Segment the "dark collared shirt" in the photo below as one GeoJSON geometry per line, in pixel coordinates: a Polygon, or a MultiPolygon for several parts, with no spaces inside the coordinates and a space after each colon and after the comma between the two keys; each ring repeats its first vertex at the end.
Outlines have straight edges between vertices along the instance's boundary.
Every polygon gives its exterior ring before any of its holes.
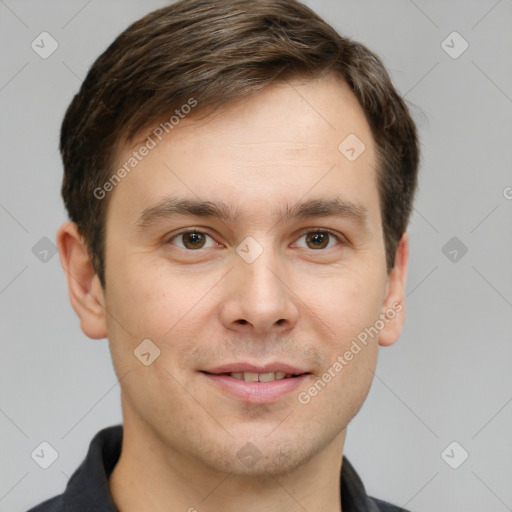
{"type": "MultiPolygon", "coordinates": [[[[71,477],[63,494],[50,499],[29,510],[28,512],[118,512],[110,493],[108,480],[120,456],[123,431],[121,425],[115,425],[99,431],[91,441],[88,452],[85,459],[71,477]]],[[[407,512],[406,510],[377,499],[368,496],[361,480],[345,456],[343,458],[340,484],[343,512],[407,512]]]]}

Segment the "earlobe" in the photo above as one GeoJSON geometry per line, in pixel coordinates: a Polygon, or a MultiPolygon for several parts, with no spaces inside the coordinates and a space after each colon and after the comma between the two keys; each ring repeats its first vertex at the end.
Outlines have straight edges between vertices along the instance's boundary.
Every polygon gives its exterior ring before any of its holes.
{"type": "Polygon", "coordinates": [[[388,278],[382,312],[383,317],[385,324],[379,335],[379,345],[384,346],[389,346],[395,343],[399,339],[405,319],[405,290],[408,266],[409,250],[409,239],[406,231],[402,236],[397,247],[395,257],[395,264],[388,278]]]}
{"type": "Polygon", "coordinates": [[[72,222],[66,222],[58,229],[57,240],[61,264],[66,276],[70,301],[74,310],[79,318],[82,331],[89,337],[95,339],[99,339],[107,337],[106,318],[103,289],[91,262],[86,244],[79,232],[76,224],[72,222]]]}

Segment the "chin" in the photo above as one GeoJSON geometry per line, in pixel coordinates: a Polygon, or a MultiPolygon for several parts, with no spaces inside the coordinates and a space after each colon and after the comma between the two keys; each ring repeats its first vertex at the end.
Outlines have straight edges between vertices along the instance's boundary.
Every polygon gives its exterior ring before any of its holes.
{"type": "Polygon", "coordinates": [[[258,478],[266,479],[270,477],[277,477],[291,472],[311,459],[321,448],[308,445],[305,439],[290,439],[276,438],[272,442],[266,439],[266,434],[259,437],[252,435],[252,441],[245,441],[235,440],[229,445],[209,453],[208,460],[204,460],[204,452],[202,462],[214,470],[243,477],[258,478]]]}

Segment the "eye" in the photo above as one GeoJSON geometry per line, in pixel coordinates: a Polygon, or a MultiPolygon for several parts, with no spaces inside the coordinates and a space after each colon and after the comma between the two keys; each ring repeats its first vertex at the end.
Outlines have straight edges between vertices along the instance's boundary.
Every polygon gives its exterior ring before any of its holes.
{"type": "MultiPolygon", "coordinates": [[[[213,241],[211,236],[205,233],[196,229],[190,229],[174,235],[167,241],[184,249],[193,250],[208,248],[206,244],[207,237],[213,241]],[[181,241],[181,245],[173,241],[181,241]]],[[[213,247],[215,243],[214,244],[209,247],[213,247]]]]}
{"type": "MultiPolygon", "coordinates": [[[[174,235],[169,238],[167,242],[187,250],[197,250],[215,247],[216,243],[211,236],[204,232],[194,228],[190,228],[174,235]],[[209,238],[211,240],[210,245],[206,245],[209,238]]],[[[305,232],[298,240],[305,239],[305,245],[299,246],[303,248],[315,250],[330,248],[334,246],[342,241],[340,236],[328,230],[317,229],[312,231],[305,232]]]]}
{"type": "Polygon", "coordinates": [[[317,250],[321,249],[330,248],[337,243],[341,241],[340,237],[328,230],[322,230],[318,230],[310,231],[303,234],[299,240],[305,238],[306,248],[317,250]],[[329,246],[332,241],[334,243],[329,246]]]}

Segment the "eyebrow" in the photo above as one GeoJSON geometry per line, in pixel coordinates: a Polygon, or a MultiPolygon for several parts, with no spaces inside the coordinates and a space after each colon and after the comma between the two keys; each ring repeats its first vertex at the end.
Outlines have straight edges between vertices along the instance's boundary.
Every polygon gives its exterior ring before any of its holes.
{"type": "MultiPolygon", "coordinates": [[[[162,220],[167,220],[176,216],[191,216],[207,218],[217,218],[223,221],[232,223],[240,216],[240,212],[237,208],[223,202],[216,202],[169,197],[144,210],[136,223],[137,230],[143,231],[162,220]]],[[[367,223],[368,210],[363,206],[336,197],[332,199],[313,199],[286,206],[278,210],[275,215],[275,222],[285,221],[302,220],[315,217],[333,217],[344,218],[355,222],[362,227],[367,223]]]]}

